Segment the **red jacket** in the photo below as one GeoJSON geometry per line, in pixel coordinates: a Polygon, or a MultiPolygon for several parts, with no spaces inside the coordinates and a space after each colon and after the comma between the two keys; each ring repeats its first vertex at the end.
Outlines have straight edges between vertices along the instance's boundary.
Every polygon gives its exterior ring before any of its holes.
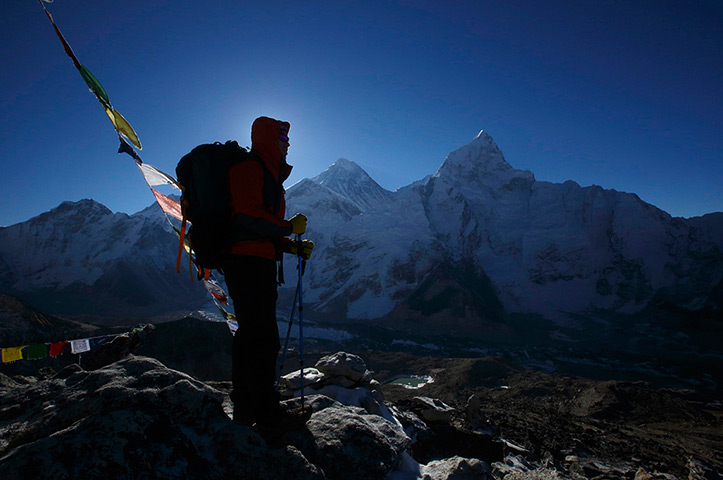
{"type": "Polygon", "coordinates": [[[285,219],[285,204],[283,182],[289,175],[292,167],[286,164],[285,157],[276,144],[283,126],[287,132],[290,124],[265,117],[260,117],[254,123],[252,129],[252,147],[251,152],[261,159],[264,165],[254,160],[246,160],[235,165],[229,170],[229,188],[235,226],[249,233],[255,239],[238,241],[231,245],[231,254],[248,255],[275,260],[280,258],[283,244],[287,243],[292,232],[291,223],[285,219]]]}

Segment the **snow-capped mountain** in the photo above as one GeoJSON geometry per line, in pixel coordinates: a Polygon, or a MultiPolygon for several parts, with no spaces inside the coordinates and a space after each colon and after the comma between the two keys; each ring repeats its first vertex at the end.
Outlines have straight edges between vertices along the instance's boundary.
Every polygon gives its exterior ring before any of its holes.
{"type": "Polygon", "coordinates": [[[374,209],[384,205],[392,198],[392,193],[382,188],[360,167],[355,163],[349,160],[341,158],[325,171],[310,180],[313,182],[327,188],[354,205],[362,212],[374,209]]]}
{"type": "MultiPolygon", "coordinates": [[[[342,158],[316,177],[298,182],[287,190],[287,213],[304,212],[309,218],[307,236],[318,245],[304,275],[304,305],[318,319],[380,322],[398,328],[411,327],[432,331],[479,331],[501,328],[510,313],[536,314],[562,323],[572,315],[629,314],[663,303],[690,310],[720,308],[723,272],[723,212],[690,219],[675,218],[632,195],[594,186],[582,187],[571,180],[561,184],[537,181],[531,172],[512,168],[488,133],[481,132],[472,142],[450,153],[436,173],[396,191],[385,191],[356,164],[342,158]]],[[[0,229],[0,291],[16,295],[51,313],[92,313],[121,316],[155,314],[172,309],[195,309],[208,301],[201,285],[175,273],[177,240],[156,205],[134,215],[114,214],[95,201],[68,202],[27,222],[0,229]]],[[[295,262],[287,260],[282,300],[292,297],[295,285],[295,262]]]]}
{"type": "MultiPolygon", "coordinates": [[[[570,180],[562,184],[536,181],[533,173],[512,168],[488,133],[482,132],[469,144],[449,154],[435,175],[395,192],[384,192],[384,200],[356,214],[344,204],[362,205],[371,192],[378,192],[374,182],[350,190],[337,186],[319,196],[314,195],[328,178],[340,179],[351,168],[348,161],[334,165],[322,175],[291,188],[288,193],[289,208],[310,213],[308,236],[318,242],[318,253],[310,263],[305,300],[334,317],[358,319],[437,319],[450,328],[473,328],[486,320],[499,320],[505,312],[532,313],[563,321],[569,314],[636,313],[652,303],[667,302],[687,309],[716,308],[710,295],[723,279],[723,213],[692,219],[673,218],[634,195],[596,187],[582,187],[570,180]]],[[[356,174],[353,178],[366,183],[368,177],[356,174]]]]}
{"type": "Polygon", "coordinates": [[[86,199],[78,202],[64,202],[59,206],[26,222],[0,229],[0,288],[2,292],[16,294],[32,305],[53,313],[91,314],[112,317],[133,317],[162,314],[172,310],[183,310],[205,303],[205,288],[190,284],[188,275],[178,275],[175,271],[177,238],[156,204],[132,216],[121,213],[114,213],[96,201],[86,199]],[[189,307],[178,304],[181,298],[189,307]]]}

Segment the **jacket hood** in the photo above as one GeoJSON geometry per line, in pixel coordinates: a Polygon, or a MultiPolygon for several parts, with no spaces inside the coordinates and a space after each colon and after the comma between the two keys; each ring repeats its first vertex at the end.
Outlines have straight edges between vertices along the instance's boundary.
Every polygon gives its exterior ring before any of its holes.
{"type": "Polygon", "coordinates": [[[290,128],[290,123],[266,117],[259,117],[253,123],[251,132],[252,150],[259,155],[269,170],[279,182],[285,181],[290,174],[293,167],[287,164],[284,157],[276,144],[282,130],[288,131],[290,128]]]}

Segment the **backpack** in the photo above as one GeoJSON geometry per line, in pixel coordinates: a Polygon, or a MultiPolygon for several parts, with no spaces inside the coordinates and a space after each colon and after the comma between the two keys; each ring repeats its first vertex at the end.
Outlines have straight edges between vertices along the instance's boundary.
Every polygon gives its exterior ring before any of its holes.
{"type": "Polygon", "coordinates": [[[202,269],[222,269],[228,254],[228,247],[233,240],[231,229],[232,211],[228,186],[228,174],[230,167],[239,162],[254,158],[264,166],[260,159],[243,148],[235,141],[228,141],[224,144],[219,142],[200,145],[181,158],[176,168],[177,179],[182,188],[181,203],[183,218],[181,229],[177,268],[180,274],[180,260],[184,245],[186,221],[192,223],[187,235],[191,241],[189,246],[195,255],[195,262],[199,269],[199,278],[203,275],[202,269]]]}

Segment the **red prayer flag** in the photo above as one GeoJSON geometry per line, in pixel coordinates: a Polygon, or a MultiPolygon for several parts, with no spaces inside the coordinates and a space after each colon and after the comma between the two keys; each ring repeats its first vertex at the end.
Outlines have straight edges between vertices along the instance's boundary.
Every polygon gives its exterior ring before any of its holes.
{"type": "Polygon", "coordinates": [[[65,346],[68,342],[67,341],[64,341],[60,342],[52,343],[50,346],[49,356],[52,357],[57,357],[61,355],[65,346]]]}
{"type": "Polygon", "coordinates": [[[51,15],[41,1],[40,4],[44,10],[47,16],[51,22],[63,46],[66,53],[72,60],[76,68],[80,71],[82,67],[79,61],[72,50],[72,49],[64,37],[55,23],[51,15]]]}
{"type": "Polygon", "coordinates": [[[152,191],[158,203],[161,207],[164,212],[178,219],[179,220],[183,220],[183,214],[182,216],[181,206],[179,202],[151,188],[152,191]]]}

